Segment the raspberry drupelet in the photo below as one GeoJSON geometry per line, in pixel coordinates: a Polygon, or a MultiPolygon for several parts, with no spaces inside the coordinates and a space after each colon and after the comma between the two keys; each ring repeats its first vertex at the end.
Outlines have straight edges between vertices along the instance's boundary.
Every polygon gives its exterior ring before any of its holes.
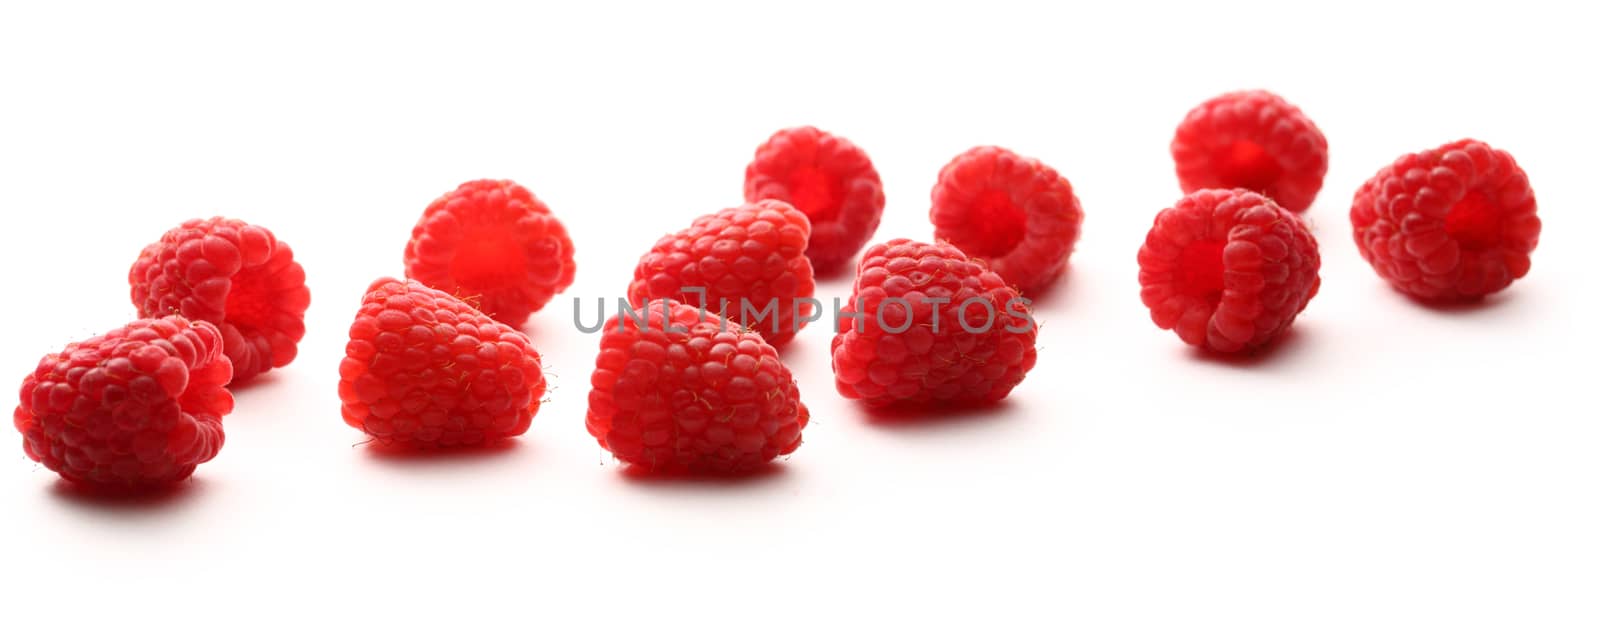
{"type": "Polygon", "coordinates": [[[850,260],[866,244],[879,226],[885,203],[882,183],[866,152],[847,140],[811,126],[780,130],[758,148],[745,173],[744,198],[751,203],[766,199],[782,200],[801,210],[810,220],[812,231],[806,253],[818,274],[831,275],[844,271],[850,260]]]}
{"type": "Polygon", "coordinates": [[[1055,281],[1064,270],[1078,238],[1084,213],[1070,183],[1047,165],[999,147],[987,146],[969,149],[944,166],[933,189],[930,216],[936,230],[936,237],[960,248],[968,257],[982,260],[1009,283],[1028,293],[1037,292],[1055,281]]]}
{"type": "Polygon", "coordinates": [[[1157,215],[1138,256],[1141,297],[1157,327],[1174,330],[1186,344],[1228,354],[1264,346],[1287,329],[1320,288],[1320,258],[1316,241],[1300,219],[1258,193],[1236,190],[1202,190],[1188,195],[1157,215]]]}
{"type": "Polygon", "coordinates": [[[1536,201],[1527,176],[1510,154],[1469,138],[1418,153],[1404,155],[1369,179],[1356,193],[1350,214],[1355,242],[1361,254],[1384,280],[1400,290],[1422,300],[1448,302],[1473,300],[1501,290],[1528,273],[1541,230],[1536,201]]]}
{"type": "Polygon", "coordinates": [[[369,434],[381,444],[404,449],[448,448],[481,445],[525,433],[538,410],[546,385],[540,365],[540,357],[524,334],[491,318],[457,298],[414,281],[380,278],[370,286],[351,326],[345,357],[340,366],[339,394],[346,423],[369,434]]]}
{"type": "Polygon", "coordinates": [[[157,318],[175,314],[216,325],[223,338],[224,350],[233,367],[232,382],[240,384],[270,370],[287,365],[297,356],[298,344],[305,334],[304,316],[310,302],[310,293],[305,284],[305,273],[289,246],[265,228],[233,219],[218,217],[188,221],[164,234],[158,241],[146,247],[129,270],[130,296],[141,318],[157,318]]]}
{"type": "Polygon", "coordinates": [[[548,207],[524,187],[508,180],[478,180],[465,183],[430,203],[416,224],[404,255],[406,277],[472,302],[491,317],[516,328],[574,282],[574,247],[568,233],[548,207]]]}
{"type": "Polygon", "coordinates": [[[759,334],[744,330],[698,308],[670,301],[652,301],[643,320],[616,315],[605,323],[588,401],[587,426],[589,433],[618,459],[646,471],[726,474],[748,472],[799,447],[809,415],[790,372],[776,352],[759,334]]]}
{"type": "Polygon", "coordinates": [[[1322,132],[1301,110],[1277,95],[1263,90],[1226,93],[1203,103],[1190,111],[1180,124],[1171,143],[1171,150],[1182,190],[1187,194],[1203,189],[1247,189],[1267,196],[1284,208],[1297,213],[1308,210],[1321,188],[1328,164],[1328,144],[1322,132]]]}
{"type": "Polygon", "coordinates": [[[159,488],[189,477],[198,465],[215,458],[225,441],[221,419],[233,409],[233,397],[224,387],[233,376],[221,333],[210,324],[173,316],[137,320],[44,357],[23,382],[13,424],[22,435],[25,454],[70,481],[101,491],[141,491],[159,488]]]}

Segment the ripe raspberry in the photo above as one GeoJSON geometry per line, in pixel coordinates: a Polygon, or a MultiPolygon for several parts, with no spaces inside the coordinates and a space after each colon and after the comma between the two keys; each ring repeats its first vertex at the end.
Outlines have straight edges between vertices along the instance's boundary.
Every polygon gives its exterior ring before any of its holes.
{"type": "Polygon", "coordinates": [[[85,341],[68,345],[62,352],[45,356],[23,382],[13,424],[23,436],[26,455],[70,481],[105,490],[146,490],[188,478],[198,464],[212,460],[225,442],[221,418],[233,409],[233,397],[224,387],[233,375],[220,331],[208,323],[172,317],[138,320],[85,341]]]}
{"type": "Polygon", "coordinates": [[[989,146],[969,149],[944,166],[933,190],[930,217],[936,229],[936,237],[954,245],[971,258],[982,260],[1007,282],[1025,291],[1037,291],[1054,281],[1063,272],[1078,236],[1084,214],[1069,182],[1051,168],[1034,159],[1023,157],[1003,148],[989,146]]]}
{"type": "Polygon", "coordinates": [[[574,281],[573,244],[566,231],[547,206],[525,188],[511,181],[480,180],[468,182],[430,203],[415,226],[404,256],[406,277],[473,302],[488,316],[512,326],[519,326],[574,281]]]}
{"type": "Polygon", "coordinates": [[[1299,213],[1310,207],[1321,188],[1328,163],[1328,142],[1315,124],[1296,107],[1273,93],[1256,90],[1228,93],[1209,100],[1190,111],[1178,128],[1171,147],[1181,187],[1185,194],[1209,188],[1224,189],[1242,188],[1266,195],[1284,208],[1299,213]]]}
{"type": "Polygon", "coordinates": [[[524,334],[492,319],[461,300],[417,282],[383,278],[370,285],[352,325],[340,374],[339,394],[345,422],[386,444],[406,448],[432,448],[477,445],[525,433],[537,411],[546,386],[540,367],[540,357],[524,334]]]}
{"type": "Polygon", "coordinates": [[[839,313],[838,331],[831,344],[837,390],[846,398],[866,400],[871,406],[944,404],[967,405],[991,403],[1005,398],[1035,364],[1037,328],[1026,298],[1020,297],[1000,276],[952,246],[898,239],[870,247],[860,263],[848,308],[839,313]]]}
{"type": "Polygon", "coordinates": [[[720,320],[716,314],[672,301],[651,302],[644,322],[617,314],[606,322],[592,379],[587,418],[587,431],[620,460],[648,470],[729,473],[746,471],[793,451],[801,444],[801,433],[810,418],[795,383],[774,348],[757,335],[720,320]]]}
{"type": "Polygon", "coordinates": [[[1158,214],[1138,255],[1141,297],[1159,328],[1172,329],[1188,344],[1219,352],[1235,352],[1264,345],[1286,330],[1318,290],[1320,260],[1317,243],[1302,221],[1264,196],[1241,189],[1196,191],[1158,214]]]}
{"type": "Polygon", "coordinates": [[[159,240],[144,249],[129,271],[131,298],[141,318],[156,318],[177,314],[192,320],[211,322],[221,331],[224,351],[233,366],[233,383],[238,384],[277,367],[283,367],[296,358],[298,343],[305,334],[304,315],[311,301],[303,268],[296,262],[289,246],[264,228],[233,219],[216,217],[205,220],[191,220],[165,233],[159,240]]]}
{"type": "Polygon", "coordinates": [[[744,198],[751,203],[766,199],[782,200],[804,212],[811,222],[812,232],[806,252],[818,273],[831,274],[841,270],[867,242],[878,228],[885,203],[882,182],[866,153],[848,140],[809,126],[780,130],[759,147],[745,174],[744,198]]]}
{"type": "Polygon", "coordinates": [[[1362,256],[1394,287],[1422,299],[1441,301],[1472,300],[1505,288],[1530,270],[1530,254],[1537,246],[1541,225],[1527,176],[1509,154],[1470,138],[1402,157],[1380,171],[1357,191],[1350,214],[1356,242],[1362,256]]]}
{"type": "Polygon", "coordinates": [[[801,300],[814,294],[813,268],[804,253],[811,228],[804,213],[778,200],[765,200],[697,218],[688,229],[662,237],[637,265],[627,294],[633,307],[642,307],[646,300],[670,299],[710,309],[761,333],[768,343],[777,346],[791,340],[797,330],[804,326],[798,315],[804,311],[809,316],[817,307],[801,300]]]}

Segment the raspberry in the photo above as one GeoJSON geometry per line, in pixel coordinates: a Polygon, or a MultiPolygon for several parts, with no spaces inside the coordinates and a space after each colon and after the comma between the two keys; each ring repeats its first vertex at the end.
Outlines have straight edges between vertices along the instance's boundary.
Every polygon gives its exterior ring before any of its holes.
{"type": "Polygon", "coordinates": [[[524,334],[492,318],[454,297],[417,282],[383,278],[371,283],[350,329],[346,355],[341,364],[339,390],[344,421],[386,445],[408,448],[440,448],[479,445],[525,433],[537,411],[546,386],[540,367],[540,357],[524,334]]]}
{"type": "Polygon", "coordinates": [[[1185,193],[1211,188],[1225,189],[1240,188],[1263,194],[1290,211],[1302,212],[1310,207],[1321,188],[1328,164],[1327,141],[1316,125],[1295,106],[1268,91],[1254,90],[1222,94],[1192,109],[1180,124],[1171,145],[1180,184],[1185,193]]]}
{"type": "Polygon", "coordinates": [[[778,200],[765,200],[697,218],[688,229],[663,237],[638,261],[628,293],[631,305],[642,308],[647,300],[671,299],[707,308],[760,332],[770,345],[778,346],[792,339],[796,331],[804,325],[798,314],[815,310],[817,306],[801,300],[809,299],[814,290],[813,269],[804,252],[811,229],[804,213],[778,200]]]}
{"type": "Polygon", "coordinates": [[[970,257],[981,260],[1011,284],[1030,293],[1051,283],[1063,272],[1079,234],[1083,212],[1069,182],[1043,163],[999,147],[985,146],[966,151],[944,166],[933,189],[930,215],[938,238],[954,245],[970,257]]]}
{"type": "Polygon", "coordinates": [[[620,460],[648,471],[730,473],[749,471],[797,448],[809,416],[790,373],[774,349],[759,336],[720,320],[717,314],[666,300],[651,303],[645,317],[612,316],[605,325],[592,382],[586,423],[589,433],[620,460]]]}
{"type": "Polygon", "coordinates": [[[1530,270],[1530,254],[1537,246],[1541,225],[1527,176],[1509,154],[1470,138],[1419,153],[1404,155],[1371,178],[1357,191],[1350,214],[1358,250],[1384,280],[1402,291],[1422,299],[1447,302],[1473,300],[1503,289],[1530,270]]]}
{"type": "Polygon", "coordinates": [[[1139,253],[1141,297],[1157,326],[1174,331],[1188,344],[1227,354],[1265,345],[1288,328],[1318,290],[1320,259],[1315,239],[1301,220],[1260,194],[1240,189],[1196,191],[1158,214],[1139,253]]]}
{"type": "Polygon", "coordinates": [[[221,333],[210,324],[171,315],[165,318],[141,319],[78,343],[68,345],[62,352],[45,356],[23,382],[13,422],[23,436],[26,455],[70,481],[103,490],[148,490],[188,478],[199,464],[213,459],[225,442],[221,418],[233,409],[232,395],[223,387],[233,376],[221,333]]]}
{"type": "Polygon", "coordinates": [[[574,281],[573,244],[562,224],[541,201],[523,187],[511,181],[479,180],[465,183],[429,204],[416,225],[405,251],[405,276],[471,301],[492,318],[517,327],[574,281]]]}
{"type": "Polygon", "coordinates": [[[1003,400],[1035,364],[1037,328],[1026,299],[1021,297],[995,273],[952,246],[898,239],[870,247],[860,263],[848,308],[838,314],[838,329],[831,346],[837,389],[846,398],[865,400],[870,406],[949,404],[954,405],[980,405],[1003,400]]]}
{"type": "Polygon", "coordinates": [[[759,147],[745,174],[744,198],[748,203],[772,198],[785,201],[805,213],[811,222],[812,232],[806,253],[818,273],[831,274],[842,270],[878,229],[885,203],[882,182],[866,153],[848,140],[808,126],[780,130],[759,147]]]}
{"type": "Polygon", "coordinates": [[[174,314],[216,325],[223,337],[223,350],[233,365],[233,383],[240,384],[275,367],[283,367],[296,358],[298,344],[305,334],[304,315],[311,301],[303,268],[295,261],[291,248],[267,229],[233,219],[218,217],[204,220],[190,220],[164,234],[160,240],[146,247],[128,272],[132,300],[141,318],[157,318],[174,314]]]}

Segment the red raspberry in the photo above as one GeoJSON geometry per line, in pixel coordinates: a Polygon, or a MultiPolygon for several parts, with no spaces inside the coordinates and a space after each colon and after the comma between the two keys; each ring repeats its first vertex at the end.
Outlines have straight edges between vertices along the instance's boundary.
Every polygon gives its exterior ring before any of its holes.
{"type": "Polygon", "coordinates": [[[1316,125],[1296,107],[1273,93],[1255,90],[1228,93],[1209,100],[1190,111],[1178,128],[1171,147],[1181,187],[1185,193],[1211,188],[1223,189],[1242,188],[1266,195],[1291,212],[1302,212],[1310,207],[1321,188],[1328,164],[1328,147],[1326,139],[1316,125]]]}
{"type": "Polygon", "coordinates": [[[1268,198],[1247,190],[1217,190],[1196,191],[1158,214],[1138,255],[1141,297],[1158,327],[1175,330],[1185,343],[1219,352],[1235,352],[1265,345],[1288,328],[1318,290],[1320,260],[1317,243],[1303,222],[1268,198]]]}
{"type": "Polygon", "coordinates": [[[838,331],[832,342],[832,358],[838,392],[847,398],[866,400],[870,406],[947,404],[978,405],[1003,400],[1035,364],[1037,328],[1026,298],[1020,297],[1000,276],[952,246],[898,239],[870,247],[860,263],[848,308],[838,314],[838,331]]]}
{"type": "Polygon", "coordinates": [[[214,324],[223,336],[224,350],[233,367],[232,379],[236,385],[276,367],[283,367],[296,358],[298,343],[305,334],[304,315],[311,301],[303,268],[295,261],[291,248],[265,228],[234,219],[216,217],[205,220],[191,220],[165,233],[159,240],[144,249],[129,271],[131,298],[141,318],[157,318],[174,314],[214,324]]]}
{"type": "Polygon", "coordinates": [[[619,314],[606,321],[592,381],[587,418],[587,431],[620,460],[649,471],[674,471],[732,473],[748,471],[798,448],[809,416],[790,373],[774,349],[756,333],[744,331],[720,319],[715,313],[671,301],[651,302],[643,321],[619,314]]]}
{"type": "Polygon", "coordinates": [[[1037,291],[1054,281],[1063,272],[1079,234],[1083,211],[1069,182],[1045,164],[999,147],[987,146],[967,150],[944,166],[933,190],[930,217],[936,229],[936,237],[954,245],[972,258],[981,260],[1011,284],[1025,291],[1037,291]]]}
{"type": "Polygon", "coordinates": [[[457,298],[417,282],[383,278],[370,285],[349,332],[350,337],[340,369],[339,393],[345,422],[386,444],[406,448],[432,448],[477,445],[525,433],[537,411],[546,386],[540,367],[540,357],[524,334],[491,318],[457,298]]]}
{"type": "Polygon", "coordinates": [[[406,277],[470,301],[493,319],[518,327],[574,281],[573,244],[566,231],[547,206],[525,188],[511,181],[480,180],[468,182],[430,203],[415,226],[404,256],[406,277]]]}
{"type": "Polygon", "coordinates": [[[778,200],[765,200],[697,218],[688,229],[662,237],[637,265],[627,294],[633,307],[643,307],[645,300],[671,299],[710,309],[761,333],[768,343],[777,346],[789,341],[804,324],[798,314],[815,312],[815,305],[800,300],[810,298],[814,290],[812,266],[804,253],[811,228],[804,213],[778,200]]]}
{"type": "Polygon", "coordinates": [[[780,130],[759,147],[745,174],[744,198],[751,203],[766,199],[782,200],[801,210],[811,220],[812,232],[806,252],[818,273],[831,274],[841,270],[867,242],[878,228],[885,203],[882,182],[866,153],[848,140],[809,126],[780,130]]]}
{"type": "Polygon", "coordinates": [[[1470,138],[1402,157],[1380,171],[1357,191],[1350,214],[1356,243],[1362,256],[1394,287],[1424,300],[1449,301],[1472,300],[1505,288],[1530,270],[1530,254],[1537,246],[1541,225],[1527,176],[1509,154],[1470,138]]]}
{"type": "Polygon", "coordinates": [[[232,379],[232,367],[223,353],[223,336],[211,324],[174,317],[138,320],[85,341],[68,345],[62,352],[45,356],[23,382],[13,422],[23,436],[26,455],[70,481],[105,490],[143,490],[160,487],[189,477],[197,465],[213,459],[225,442],[221,418],[233,409],[233,397],[223,386],[232,379]]]}

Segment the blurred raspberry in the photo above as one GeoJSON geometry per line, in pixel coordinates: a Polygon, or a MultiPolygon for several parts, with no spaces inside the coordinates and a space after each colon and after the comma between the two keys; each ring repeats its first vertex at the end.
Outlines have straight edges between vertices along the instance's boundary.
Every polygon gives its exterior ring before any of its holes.
{"type": "Polygon", "coordinates": [[[1203,189],[1245,189],[1266,195],[1282,207],[1294,212],[1302,212],[1310,207],[1321,188],[1328,164],[1328,144],[1322,133],[1301,110],[1273,93],[1255,90],[1228,93],[1209,100],[1191,110],[1179,126],[1171,146],[1182,191],[1190,193],[1203,189]]]}
{"type": "Polygon", "coordinates": [[[744,198],[749,203],[772,198],[786,202],[801,210],[810,220],[812,232],[806,252],[817,273],[830,275],[841,271],[872,236],[878,227],[885,204],[882,182],[866,153],[847,139],[808,126],[780,130],[759,147],[745,174],[744,198]]]}
{"type": "Polygon", "coordinates": [[[472,303],[495,320],[518,327],[574,281],[573,244],[566,231],[547,206],[525,188],[511,181],[480,180],[468,182],[430,203],[416,225],[405,251],[406,276],[472,303]]]}
{"type": "Polygon", "coordinates": [[[936,237],[960,248],[968,257],[981,260],[1010,284],[1030,293],[1043,289],[1060,276],[1075,245],[1084,214],[1069,182],[1050,167],[1002,148],[989,146],[969,149],[945,165],[933,190],[930,217],[936,229],[936,237]]]}

